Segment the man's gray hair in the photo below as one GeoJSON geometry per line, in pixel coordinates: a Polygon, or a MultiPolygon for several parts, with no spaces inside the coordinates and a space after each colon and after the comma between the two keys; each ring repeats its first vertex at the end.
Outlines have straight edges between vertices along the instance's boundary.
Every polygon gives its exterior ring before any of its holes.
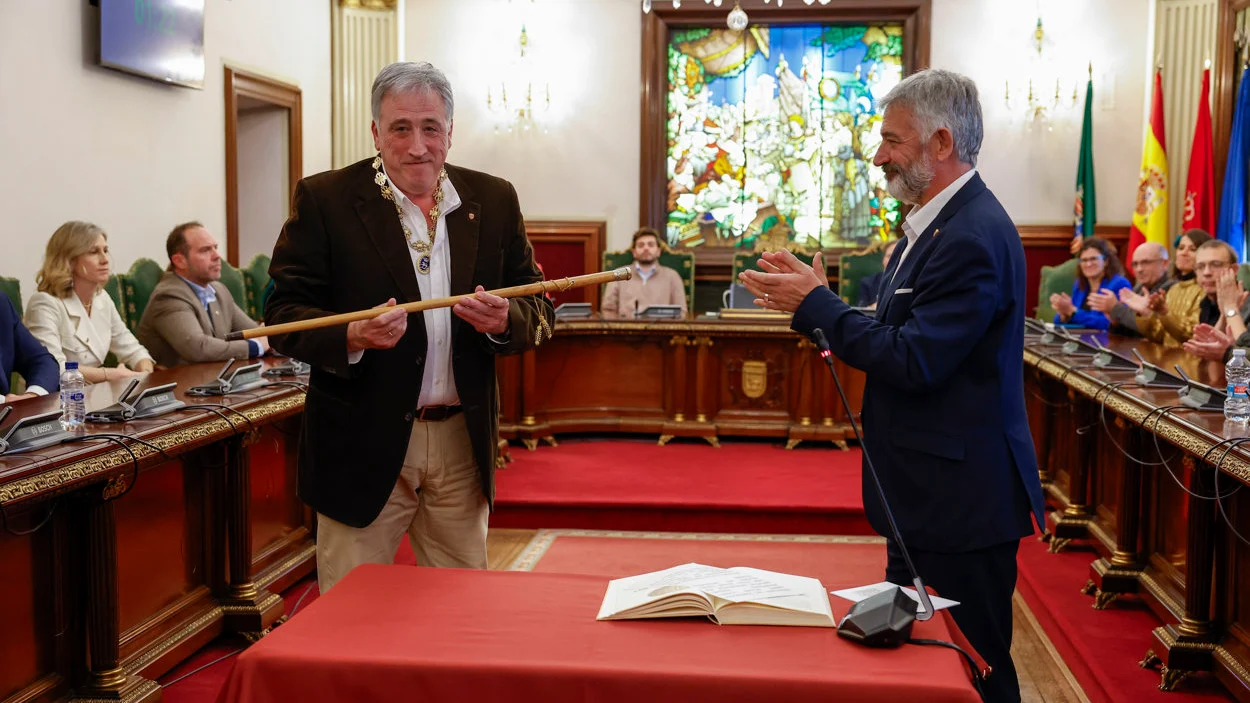
{"type": "Polygon", "coordinates": [[[892,105],[908,108],[915,116],[922,139],[928,140],[938,129],[947,128],[952,135],[955,156],[962,162],[975,167],[983,138],[983,122],[976,84],[966,76],[950,71],[938,69],[925,69],[905,78],[877,103],[883,112],[892,105]]]}
{"type": "Polygon", "coordinates": [[[383,68],[376,77],[372,87],[371,98],[372,119],[377,123],[380,119],[381,103],[386,95],[393,93],[420,92],[431,92],[440,96],[444,102],[446,118],[449,122],[453,119],[454,101],[451,85],[444,73],[428,62],[395,62],[383,68]]]}

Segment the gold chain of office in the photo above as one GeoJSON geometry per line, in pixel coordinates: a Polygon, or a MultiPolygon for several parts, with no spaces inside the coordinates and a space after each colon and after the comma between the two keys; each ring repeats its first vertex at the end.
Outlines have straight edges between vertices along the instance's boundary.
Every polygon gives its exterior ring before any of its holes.
{"type": "Polygon", "coordinates": [[[423,274],[429,274],[431,263],[431,254],[437,231],[437,222],[444,196],[443,181],[447,176],[445,169],[440,170],[433,194],[433,204],[427,216],[428,241],[416,238],[405,222],[402,209],[389,184],[387,177],[382,171],[382,158],[378,156],[371,162],[375,172],[375,183],[380,187],[382,196],[394,204],[402,230],[409,247],[421,254],[418,263],[418,271],[423,274]]]}

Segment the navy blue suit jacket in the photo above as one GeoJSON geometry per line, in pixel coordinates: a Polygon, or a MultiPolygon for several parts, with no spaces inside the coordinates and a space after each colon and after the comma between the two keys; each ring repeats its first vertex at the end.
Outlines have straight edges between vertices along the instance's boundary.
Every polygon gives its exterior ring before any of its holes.
{"type": "Polygon", "coordinates": [[[0,294],[0,362],[0,395],[10,393],[10,375],[15,371],[25,379],[27,386],[38,385],[51,393],[59,390],[59,365],[55,359],[34,337],[24,326],[11,300],[6,296],[0,294]]]}
{"type": "MultiPolygon", "coordinates": [[[[822,327],[837,358],[867,373],[862,415],[865,448],[871,456],[907,546],[935,552],[965,552],[1016,540],[1034,532],[1030,513],[1044,530],[1043,499],[1033,442],[1027,420],[1023,387],[1023,326],[1025,314],[1025,257],[1017,229],[978,174],[961,188],[920,236],[900,268],[901,244],[887,265],[875,319],[855,311],[825,287],[817,288],[802,301],[792,321],[793,329],[806,335],[822,327]]],[[[888,524],[869,476],[863,476],[863,498],[868,520],[877,532],[890,537],[888,524]]]]}

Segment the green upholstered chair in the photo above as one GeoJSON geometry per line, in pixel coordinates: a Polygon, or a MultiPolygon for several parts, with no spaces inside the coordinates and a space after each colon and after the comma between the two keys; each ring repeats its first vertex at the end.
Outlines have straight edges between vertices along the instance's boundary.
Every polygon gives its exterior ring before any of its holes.
{"type": "Polygon", "coordinates": [[[882,272],[885,264],[883,257],[884,250],[888,242],[876,241],[863,249],[845,253],[839,257],[839,268],[837,290],[839,297],[849,304],[856,305],[859,299],[859,282],[869,276],[882,272]]]}
{"type": "Polygon", "coordinates": [[[1077,270],[1078,261],[1075,257],[1055,266],[1043,266],[1041,270],[1038,298],[1037,319],[1044,322],[1053,322],[1056,312],[1049,303],[1050,295],[1054,293],[1071,293],[1077,270]]]}
{"type": "Polygon", "coordinates": [[[247,311],[247,304],[246,287],[242,272],[223,260],[221,271],[220,282],[227,288],[236,304],[245,311],[247,311]]]}
{"type": "MultiPolygon", "coordinates": [[[[735,252],[732,260],[731,275],[731,282],[738,282],[738,276],[742,271],[754,269],[758,269],[758,263],[762,257],[763,251],[740,251],[735,252]]],[[[796,258],[806,264],[811,265],[813,261],[815,253],[796,248],[790,248],[796,258]]]]}
{"type": "Polygon", "coordinates": [[[125,307],[123,318],[132,332],[137,330],[148,301],[164,273],[164,269],[152,259],[142,258],[134,263],[128,273],[122,276],[123,293],[122,297],[125,307]]]}
{"type": "Polygon", "coordinates": [[[1237,278],[1244,290],[1250,290],[1250,263],[1242,263],[1238,268],[1237,278]]]}
{"type": "Polygon", "coordinates": [[[124,293],[125,287],[124,274],[111,274],[104,287],[123,320],[126,321],[126,309],[124,293]]]}
{"type": "Polygon", "coordinates": [[[247,303],[243,308],[253,320],[259,320],[263,319],[263,309],[266,296],[265,292],[270,282],[268,271],[270,257],[263,254],[257,254],[245,268],[241,271],[243,278],[247,303]]]}
{"type": "Polygon", "coordinates": [[[0,290],[9,297],[17,311],[20,317],[23,311],[23,305],[20,287],[20,282],[17,278],[0,277],[0,290]]]}
{"type": "MultiPolygon", "coordinates": [[[[111,274],[104,287],[123,321],[126,322],[126,308],[124,298],[124,275],[120,274],[111,274]]],[[[104,363],[106,367],[112,367],[117,366],[118,360],[111,351],[105,358],[104,363]]]]}
{"type": "MultiPolygon", "coordinates": [[[[693,312],[694,308],[694,253],[690,251],[674,251],[665,244],[661,242],[661,251],[658,262],[659,264],[676,270],[681,277],[686,290],[687,304],[688,311],[693,312]]],[[[631,266],[633,262],[632,250],[612,252],[605,252],[603,256],[604,270],[612,270],[617,268],[631,266]]]]}

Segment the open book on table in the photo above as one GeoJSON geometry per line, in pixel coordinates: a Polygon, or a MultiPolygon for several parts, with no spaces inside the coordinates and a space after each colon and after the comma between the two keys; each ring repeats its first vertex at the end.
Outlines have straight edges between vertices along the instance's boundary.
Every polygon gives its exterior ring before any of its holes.
{"type": "Polygon", "coordinates": [[[706,616],[716,623],[726,625],[770,625],[835,627],[828,596],[822,584],[817,579],[743,567],[722,568],[691,563],[664,570],[610,581],[597,620],[614,620],[706,616]]]}

